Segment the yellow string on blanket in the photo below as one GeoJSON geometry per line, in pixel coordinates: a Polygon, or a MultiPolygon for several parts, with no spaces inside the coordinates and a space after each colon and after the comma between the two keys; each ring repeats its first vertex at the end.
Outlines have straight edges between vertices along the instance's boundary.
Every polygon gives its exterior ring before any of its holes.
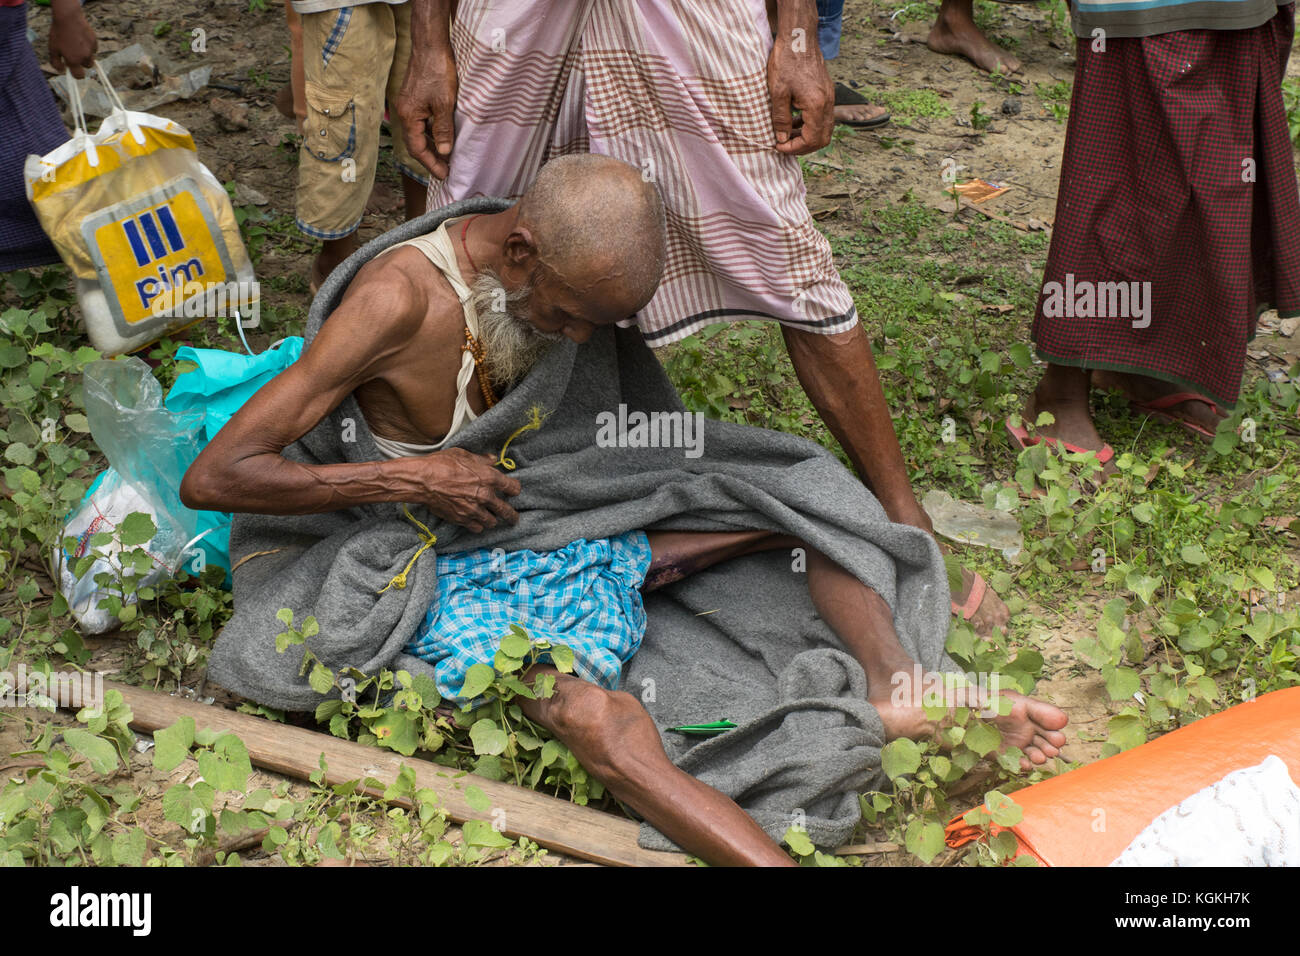
{"type": "MultiPolygon", "coordinates": [[[[377,592],[381,594],[394,587],[400,590],[406,587],[407,577],[419,557],[436,543],[437,539],[430,529],[413,516],[404,504],[402,510],[408,519],[419,528],[423,543],[408,562],[402,572],[392,578],[388,584],[377,592]]],[[[515,470],[517,466],[515,462],[506,456],[506,451],[511,442],[523,432],[540,428],[547,416],[543,415],[539,406],[533,405],[529,421],[511,434],[503,445],[497,462],[508,471],[515,470]]]]}
{"type": "Polygon", "coordinates": [[[422,554],[436,543],[437,538],[426,525],[415,519],[404,504],[403,511],[407,518],[419,528],[423,543],[408,562],[402,572],[392,578],[388,584],[377,592],[381,594],[393,587],[405,589],[407,581],[407,576],[417,560],[422,554]]]}
{"type": "Polygon", "coordinates": [[[531,407],[531,417],[529,421],[511,434],[505,442],[498,457],[498,464],[508,471],[513,471],[517,467],[513,459],[506,457],[506,450],[513,440],[524,432],[540,428],[545,419],[549,415],[543,415],[539,406],[535,405],[531,407]]]}

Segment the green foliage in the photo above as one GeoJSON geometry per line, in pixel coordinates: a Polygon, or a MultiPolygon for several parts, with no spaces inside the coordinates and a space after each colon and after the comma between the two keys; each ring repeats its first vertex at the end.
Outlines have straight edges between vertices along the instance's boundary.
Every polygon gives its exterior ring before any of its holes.
{"type": "MultiPolygon", "coordinates": [[[[147,546],[157,531],[149,514],[131,513],[113,530],[100,532],[88,538],[86,554],[71,563],[72,574],[80,578],[97,566],[108,569],[96,571],[93,580],[107,594],[97,605],[121,621],[120,632],[135,635],[130,662],[144,680],[157,684],[164,675],[178,681],[187,669],[205,664],[210,643],[231,612],[231,595],[223,587],[225,571],[217,567],[206,568],[193,579],[183,565],[173,577],[164,571],[161,575],[147,546]]],[[[78,542],[69,537],[61,544],[66,553],[73,554],[78,542]]]]}
{"type": "Polygon", "coordinates": [[[817,439],[822,427],[813,407],[797,383],[779,329],[770,324],[714,324],[670,347],[665,365],[688,409],[721,420],[756,425],[817,439]]]}
{"type": "Polygon", "coordinates": [[[1300,143],[1300,79],[1289,77],[1282,81],[1282,91],[1290,135],[1293,142],[1300,143]]]}
{"type": "Polygon", "coordinates": [[[306,641],[320,632],[316,620],[310,616],[295,628],[292,610],[285,608],[276,615],[287,630],[277,637],[277,650],[285,654],[290,647],[302,647],[300,670],[319,694],[329,697],[317,706],[314,717],[336,736],[391,749],[408,757],[424,749],[439,763],[494,780],[511,780],[515,784],[562,794],[581,806],[606,797],[603,785],[587,773],[568,748],[526,717],[515,699],[549,698],[554,692],[554,674],[540,674],[528,682],[522,677],[534,663],[549,663],[562,673],[573,672],[573,649],[533,638],[518,624],[503,636],[492,665],[471,665],[459,694],[464,703],[458,710],[445,706],[434,682],[426,676],[383,670],[373,677],[353,668],[331,669],[312,652],[306,641]]]}
{"type": "Polygon", "coordinates": [[[863,96],[871,102],[882,104],[888,108],[894,121],[916,118],[942,118],[952,115],[952,109],[934,89],[884,89],[867,86],[861,90],[863,96]]]}
{"type": "Polygon", "coordinates": [[[1061,567],[1081,563],[1115,594],[1096,623],[1095,634],[1076,641],[1075,652],[1081,662],[1100,671],[1111,699],[1124,706],[1111,720],[1106,752],[1117,752],[1145,742],[1150,733],[1166,731],[1260,693],[1300,683],[1300,609],[1279,604],[1277,595],[1297,582],[1297,569],[1262,521],[1273,510],[1288,479],[1269,473],[1240,483],[1241,492],[1214,504],[1188,480],[1195,465],[1159,454],[1147,459],[1126,452],[1115,459],[1118,475],[1086,493],[1078,486],[1078,470],[1093,467],[1083,456],[1056,453],[1041,444],[1020,453],[1017,479],[1023,489],[1041,486],[1046,492],[1021,509],[1028,559],[1020,574],[1059,578],[1061,567]],[[1264,594],[1266,606],[1251,603],[1251,592],[1264,594]]]}
{"type": "Polygon", "coordinates": [[[102,708],[84,708],[77,717],[87,727],[65,729],[61,735],[67,747],[58,746],[53,729],[48,723],[29,747],[13,756],[33,758],[19,780],[10,775],[0,790],[0,865],[81,865],[141,864],[145,847],[145,831],[124,824],[138,809],[141,798],[125,786],[112,787],[87,778],[88,774],[111,778],[126,762],[133,737],[127,726],[132,716],[118,691],[108,691],[102,708]]]}
{"type": "Polygon", "coordinates": [[[1069,111],[1069,105],[1072,95],[1072,84],[1067,80],[1060,80],[1053,84],[1039,83],[1035,84],[1035,90],[1045,109],[1049,111],[1058,124],[1063,123],[1068,119],[1069,111]]]}
{"type": "Polygon", "coordinates": [[[1037,860],[1029,854],[1018,856],[1019,846],[1017,839],[1010,829],[1022,820],[1023,812],[1020,806],[1010,797],[995,789],[986,793],[984,805],[971,810],[963,816],[963,821],[978,828],[981,832],[976,842],[972,844],[974,862],[981,866],[1037,866],[1037,860]]]}
{"type": "Polygon", "coordinates": [[[91,448],[79,390],[79,372],[100,355],[88,346],[69,350],[51,342],[59,315],[67,302],[63,269],[46,269],[42,274],[14,273],[6,281],[29,307],[4,309],[0,316],[0,471],[6,494],[0,496],[0,640],[19,639],[28,649],[62,654],[77,662],[86,658],[80,635],[63,620],[67,606],[56,599],[53,606],[42,592],[38,576],[56,544],[63,519],[84,493],[91,448]]]}

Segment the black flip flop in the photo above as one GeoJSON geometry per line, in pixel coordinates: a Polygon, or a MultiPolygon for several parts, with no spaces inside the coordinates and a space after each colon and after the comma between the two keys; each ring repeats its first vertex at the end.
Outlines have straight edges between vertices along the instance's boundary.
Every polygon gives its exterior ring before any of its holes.
{"type": "MultiPolygon", "coordinates": [[[[838,81],[835,85],[835,95],[834,106],[874,105],[854,89],[838,81]]],[[[887,124],[892,116],[888,111],[875,119],[864,121],[835,120],[837,123],[855,128],[869,129],[887,124]]]]}

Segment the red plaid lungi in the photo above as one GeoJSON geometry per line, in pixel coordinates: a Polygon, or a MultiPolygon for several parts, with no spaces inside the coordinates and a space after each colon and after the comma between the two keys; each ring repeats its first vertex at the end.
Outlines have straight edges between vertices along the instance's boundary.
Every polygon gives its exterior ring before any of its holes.
{"type": "Polygon", "coordinates": [[[1300,198],[1281,87],[1294,30],[1294,5],[1288,5],[1268,22],[1252,30],[1175,32],[1142,38],[1107,38],[1104,52],[1093,52],[1090,39],[1081,38],[1058,196],[1055,226],[1032,333],[1040,358],[1054,364],[1139,373],[1204,394],[1231,409],[1240,391],[1247,341],[1254,335],[1258,314],[1272,305],[1284,316],[1300,314],[1300,198]],[[1045,315],[1048,286],[1117,283],[1150,283],[1146,317],[1059,315],[1045,315]]]}

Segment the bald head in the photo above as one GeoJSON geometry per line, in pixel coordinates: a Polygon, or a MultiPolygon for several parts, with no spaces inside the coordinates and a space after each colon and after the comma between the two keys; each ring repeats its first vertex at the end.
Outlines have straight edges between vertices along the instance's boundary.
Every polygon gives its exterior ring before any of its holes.
{"type": "Polygon", "coordinates": [[[615,297],[629,315],[643,307],[653,296],[663,271],[665,258],[665,215],[662,201],[654,185],[644,180],[639,169],[620,160],[592,154],[562,156],[547,162],[518,204],[519,224],[529,230],[536,245],[538,259],[579,294],[615,297]]]}

